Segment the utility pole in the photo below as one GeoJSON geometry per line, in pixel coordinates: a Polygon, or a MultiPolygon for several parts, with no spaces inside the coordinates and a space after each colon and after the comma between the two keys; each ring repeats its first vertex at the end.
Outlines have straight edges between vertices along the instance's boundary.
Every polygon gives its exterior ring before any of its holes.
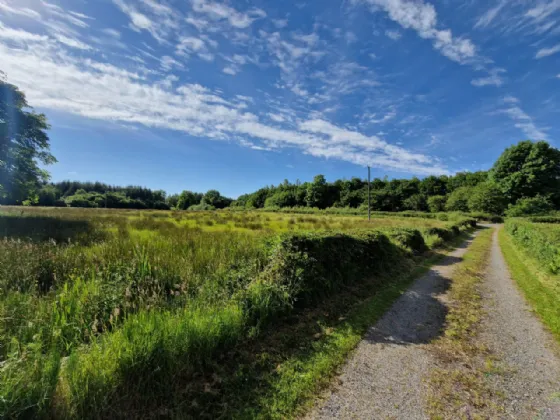
{"type": "Polygon", "coordinates": [[[371,221],[371,205],[370,182],[370,167],[368,164],[368,221],[371,221]]]}

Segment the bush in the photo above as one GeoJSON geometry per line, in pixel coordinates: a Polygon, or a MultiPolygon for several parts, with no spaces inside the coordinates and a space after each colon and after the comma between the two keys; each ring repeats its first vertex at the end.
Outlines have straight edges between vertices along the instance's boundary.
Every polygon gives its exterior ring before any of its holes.
{"type": "Polygon", "coordinates": [[[214,210],[216,209],[212,206],[208,204],[204,203],[200,203],[200,204],[190,206],[188,209],[190,211],[209,211],[214,210]]]}
{"type": "Polygon", "coordinates": [[[468,212],[469,210],[468,202],[470,197],[472,193],[472,187],[460,187],[452,192],[448,197],[446,205],[446,209],[449,211],[459,211],[468,212]]]}
{"type": "Polygon", "coordinates": [[[545,214],[553,210],[553,205],[549,199],[545,197],[541,196],[535,196],[537,197],[523,198],[518,200],[515,205],[509,207],[505,214],[509,217],[520,217],[530,215],[540,215],[545,214]]]}
{"type": "Polygon", "coordinates": [[[399,245],[415,254],[420,254],[428,250],[428,247],[420,231],[413,229],[400,228],[396,228],[385,232],[389,237],[391,239],[399,245]]]}
{"type": "Polygon", "coordinates": [[[439,195],[437,196],[432,196],[428,198],[427,203],[430,212],[435,213],[441,212],[445,211],[445,207],[446,205],[447,199],[445,196],[439,195]]]}

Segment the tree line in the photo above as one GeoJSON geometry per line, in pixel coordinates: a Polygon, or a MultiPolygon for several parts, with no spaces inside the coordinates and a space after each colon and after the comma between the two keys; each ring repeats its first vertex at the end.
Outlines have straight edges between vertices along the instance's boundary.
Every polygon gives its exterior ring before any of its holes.
{"type": "MultiPolygon", "coordinates": [[[[56,162],[49,150],[48,125],[46,117],[30,108],[23,93],[15,86],[7,83],[0,72],[0,204],[22,205],[147,209],[210,210],[230,207],[248,209],[274,209],[290,207],[367,209],[368,199],[368,182],[360,178],[344,179],[328,183],[324,175],[318,175],[310,182],[284,182],[276,186],[268,186],[234,200],[223,196],[216,189],[204,193],[187,191],[169,196],[164,191],[137,186],[118,187],[98,182],[67,181],[51,183],[47,172],[39,167],[39,163],[46,165],[56,162]]],[[[515,215],[542,213],[560,208],[560,151],[544,141],[535,142],[527,140],[506,149],[489,171],[460,172],[452,176],[429,176],[425,178],[398,179],[374,178],[369,185],[372,211],[457,211],[515,215]]]]}

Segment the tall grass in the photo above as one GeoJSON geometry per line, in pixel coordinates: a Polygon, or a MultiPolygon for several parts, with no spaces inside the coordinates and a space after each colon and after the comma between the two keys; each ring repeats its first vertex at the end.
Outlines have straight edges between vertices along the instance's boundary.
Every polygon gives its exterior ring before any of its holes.
{"type": "Polygon", "coordinates": [[[177,391],[179,383],[188,388],[209,361],[222,357],[239,342],[254,339],[295,309],[316,307],[326,297],[376,274],[409,266],[414,256],[427,251],[426,241],[435,237],[442,241],[452,238],[475,222],[471,219],[452,217],[453,222],[420,218],[379,218],[370,223],[358,217],[271,214],[256,212],[173,212],[78,209],[4,208],[0,209],[0,349],[0,415],[6,417],[110,417],[112,413],[157,413],[168,405],[176,408],[184,403],[177,391]]]}

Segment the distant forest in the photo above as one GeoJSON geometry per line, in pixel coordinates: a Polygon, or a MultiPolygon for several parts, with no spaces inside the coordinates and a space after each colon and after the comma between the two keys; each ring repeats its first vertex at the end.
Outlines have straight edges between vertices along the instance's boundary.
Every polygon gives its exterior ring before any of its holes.
{"type": "MultiPolygon", "coordinates": [[[[514,213],[543,213],[560,207],[560,152],[545,142],[524,141],[507,149],[489,171],[461,172],[453,176],[429,176],[423,179],[384,179],[376,178],[371,181],[371,208],[375,211],[465,211],[501,214],[507,211],[514,213]]],[[[184,191],[180,194],[168,195],[163,191],[134,186],[119,187],[97,182],[66,181],[55,183],[44,183],[31,198],[26,201],[26,205],[144,209],[209,210],[231,207],[238,209],[272,209],[302,207],[323,209],[336,207],[367,210],[368,192],[367,180],[356,178],[328,183],[323,175],[316,175],[312,182],[292,183],[286,180],[278,186],[267,186],[249,194],[242,195],[235,200],[222,196],[216,189],[204,193],[184,191]]],[[[19,204],[3,198],[2,204],[19,204]]]]}

